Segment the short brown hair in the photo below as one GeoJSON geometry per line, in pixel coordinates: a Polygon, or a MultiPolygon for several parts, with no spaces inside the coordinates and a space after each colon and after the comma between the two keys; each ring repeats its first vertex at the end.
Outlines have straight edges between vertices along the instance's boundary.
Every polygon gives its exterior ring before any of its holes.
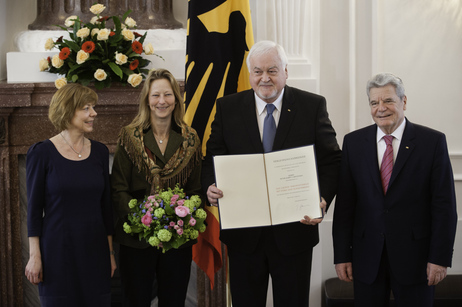
{"type": "Polygon", "coordinates": [[[152,83],[156,80],[163,79],[168,80],[172,88],[175,98],[175,105],[174,109],[172,113],[172,118],[174,122],[179,127],[186,125],[184,121],[184,114],[185,116],[183,101],[181,94],[179,85],[175,78],[171,73],[171,72],[165,69],[157,69],[155,70],[151,70],[144,83],[143,87],[139,96],[139,108],[138,113],[134,119],[129,126],[132,127],[141,127],[143,130],[148,128],[151,123],[150,118],[151,114],[151,110],[149,104],[149,94],[152,83]]]}
{"type": "Polygon", "coordinates": [[[57,90],[57,91],[53,96],[50,103],[48,116],[51,122],[59,132],[60,131],[67,129],[77,109],[82,108],[88,103],[96,105],[98,98],[97,94],[94,91],[87,87],[77,83],[69,83],[57,90]]]}

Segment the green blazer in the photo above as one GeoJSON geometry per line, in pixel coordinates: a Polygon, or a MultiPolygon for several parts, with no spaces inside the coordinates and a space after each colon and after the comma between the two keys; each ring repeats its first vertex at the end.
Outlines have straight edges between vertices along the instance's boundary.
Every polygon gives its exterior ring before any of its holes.
{"type": "MultiPolygon", "coordinates": [[[[127,221],[127,217],[130,211],[127,203],[134,198],[141,200],[147,195],[150,195],[151,185],[146,179],[146,174],[139,172],[138,168],[131,161],[125,149],[118,142],[115,153],[114,158],[111,177],[111,182],[113,205],[116,215],[114,241],[127,246],[135,248],[146,248],[150,246],[147,242],[139,240],[137,236],[125,233],[123,229],[123,224],[127,221]]],[[[163,168],[168,161],[182,144],[184,140],[183,136],[179,133],[173,130],[170,131],[169,138],[164,156],[162,155],[155,139],[151,128],[148,129],[144,131],[144,141],[145,145],[156,157],[156,163],[159,167],[163,168]]],[[[201,163],[197,163],[183,188],[186,195],[199,195],[203,200],[200,177],[201,175],[201,163]]],[[[197,241],[191,241],[183,246],[190,246],[197,241]]]]}

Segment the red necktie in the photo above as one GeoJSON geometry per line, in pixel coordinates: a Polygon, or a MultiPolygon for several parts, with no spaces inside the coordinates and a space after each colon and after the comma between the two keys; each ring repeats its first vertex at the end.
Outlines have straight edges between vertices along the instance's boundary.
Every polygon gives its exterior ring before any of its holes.
{"type": "Polygon", "coordinates": [[[385,194],[386,194],[388,187],[391,175],[393,168],[393,145],[392,147],[393,136],[389,135],[387,135],[382,138],[385,140],[386,144],[386,149],[382,160],[381,167],[381,173],[382,185],[384,193],[385,194]]]}

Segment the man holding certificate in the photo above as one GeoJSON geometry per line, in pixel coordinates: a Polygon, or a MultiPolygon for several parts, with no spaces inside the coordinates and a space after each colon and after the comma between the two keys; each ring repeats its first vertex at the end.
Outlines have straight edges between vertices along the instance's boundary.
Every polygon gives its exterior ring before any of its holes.
{"type": "MultiPolygon", "coordinates": [[[[226,174],[218,174],[214,166],[214,157],[260,154],[268,155],[282,150],[295,149],[313,145],[316,165],[309,170],[317,173],[318,186],[311,186],[299,181],[304,172],[297,172],[299,165],[309,164],[302,154],[292,152],[273,159],[276,164],[280,162],[285,165],[277,166],[272,169],[283,169],[286,173],[277,175],[292,185],[280,188],[279,192],[289,195],[285,207],[289,210],[306,206],[320,206],[324,212],[336,194],[337,178],[341,155],[334,130],[328,117],[325,97],[287,86],[287,57],[282,47],[271,41],[263,41],[254,45],[250,51],[247,59],[252,89],[221,98],[216,102],[216,113],[207,147],[207,152],[203,167],[202,181],[210,205],[217,206],[219,202],[224,204],[227,197],[239,197],[241,190],[227,189],[228,185],[220,183],[219,178],[226,178],[226,174]],[[314,204],[290,201],[292,196],[296,199],[298,190],[308,189],[318,191],[321,198],[314,204]],[[282,161],[290,157],[291,161],[282,161]]],[[[219,238],[228,246],[230,283],[233,306],[265,306],[269,275],[272,279],[274,306],[308,306],[311,268],[312,249],[319,242],[318,225],[322,220],[322,215],[312,216],[301,212],[299,218],[287,223],[272,223],[267,226],[241,226],[222,228],[219,238]]],[[[255,216],[251,213],[253,205],[258,206],[258,201],[253,203],[246,200],[245,207],[238,201],[233,202],[238,217],[255,216]]],[[[265,177],[254,179],[247,177],[242,179],[250,189],[266,183],[265,177]]],[[[237,162],[230,165],[238,167],[241,163],[237,162]]],[[[220,209],[221,219],[225,218],[220,209]]],[[[264,172],[269,177],[271,172],[264,172]]]]}

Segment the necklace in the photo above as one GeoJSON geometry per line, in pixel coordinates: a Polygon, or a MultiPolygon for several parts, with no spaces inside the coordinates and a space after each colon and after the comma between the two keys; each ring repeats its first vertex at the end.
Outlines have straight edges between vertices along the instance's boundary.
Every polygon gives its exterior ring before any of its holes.
{"type": "Polygon", "coordinates": [[[74,149],[72,145],[70,145],[62,134],[61,132],[60,134],[64,140],[65,142],[78,156],[80,158],[82,157],[81,152],[83,151],[84,147],[84,142],[85,138],[83,138],[82,144],[82,148],[79,153],[74,149]]]}
{"type": "Polygon", "coordinates": [[[156,140],[161,144],[163,144],[163,142],[169,135],[168,133],[167,135],[162,138],[162,139],[158,137],[155,135],[154,135],[156,140]]]}

